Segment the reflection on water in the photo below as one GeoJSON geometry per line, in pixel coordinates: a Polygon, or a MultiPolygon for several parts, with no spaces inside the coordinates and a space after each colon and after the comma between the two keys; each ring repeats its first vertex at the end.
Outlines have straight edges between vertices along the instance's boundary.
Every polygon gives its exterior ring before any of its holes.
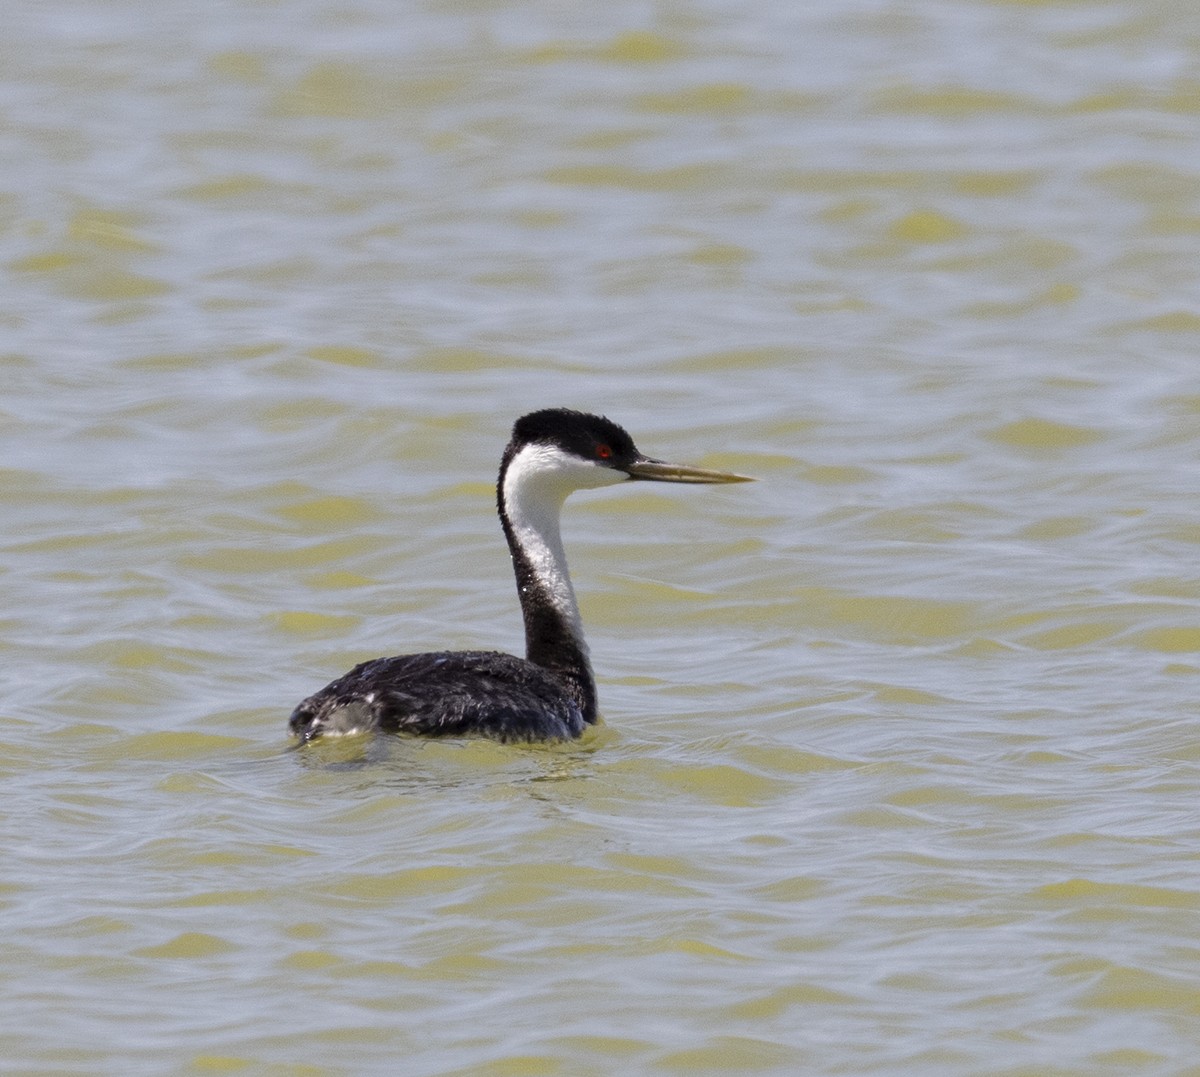
{"type": "Polygon", "coordinates": [[[200,19],[189,6],[52,1],[15,12],[0,43],[0,265],[0,504],[0,677],[5,1001],[0,1046],[14,1070],[145,1073],[267,1069],[420,1074],[678,1072],[1181,1074],[1195,1065],[1196,766],[1197,576],[1196,53],[1200,28],[1188,4],[957,3],[570,8],[559,5],[248,4],[200,19]],[[596,664],[605,723],[578,744],[542,747],[364,737],[295,749],[284,729],[292,705],[361,658],[419,649],[520,646],[520,619],[490,483],[513,417],[544,404],[608,412],[652,454],[760,476],[738,491],[617,491],[574,498],[563,523],[596,664]]]}

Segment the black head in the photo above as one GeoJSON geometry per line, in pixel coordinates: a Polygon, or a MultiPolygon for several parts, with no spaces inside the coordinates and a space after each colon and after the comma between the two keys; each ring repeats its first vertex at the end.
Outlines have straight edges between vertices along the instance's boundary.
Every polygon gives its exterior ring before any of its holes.
{"type": "MultiPolygon", "coordinates": [[[[503,456],[501,471],[502,478],[514,458],[529,446],[545,446],[558,452],[561,460],[573,460],[592,467],[570,471],[570,478],[559,468],[559,479],[566,478],[565,486],[568,490],[604,485],[621,479],[610,475],[613,471],[626,479],[678,483],[705,484],[752,481],[746,476],[687,465],[672,464],[644,456],[638,450],[629,434],[621,427],[607,418],[566,409],[546,409],[525,415],[515,422],[511,439],[503,456]]],[[[547,467],[543,460],[539,466],[547,467]]]]}
{"type": "Polygon", "coordinates": [[[544,444],[598,465],[624,472],[642,457],[629,434],[619,425],[604,417],[567,409],[546,409],[524,415],[515,422],[506,455],[511,456],[530,444],[544,444]]]}

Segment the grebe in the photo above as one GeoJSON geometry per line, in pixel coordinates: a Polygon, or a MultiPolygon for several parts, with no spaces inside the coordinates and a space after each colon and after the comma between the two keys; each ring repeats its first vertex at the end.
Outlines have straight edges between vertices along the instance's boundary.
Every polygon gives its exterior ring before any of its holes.
{"type": "Polygon", "coordinates": [[[472,651],[411,654],[367,661],[299,704],[288,721],[291,732],[306,743],[323,735],[385,730],[432,736],[487,736],[507,741],[561,740],[578,737],[597,717],[596,688],[560,535],[560,511],[572,491],[638,480],[684,483],[728,483],[752,481],[746,476],[653,460],[641,454],[626,430],[606,418],[564,409],[546,409],[518,418],[502,457],[497,486],[497,509],[511,553],[525,626],[526,659],[500,652],[472,651]]]}

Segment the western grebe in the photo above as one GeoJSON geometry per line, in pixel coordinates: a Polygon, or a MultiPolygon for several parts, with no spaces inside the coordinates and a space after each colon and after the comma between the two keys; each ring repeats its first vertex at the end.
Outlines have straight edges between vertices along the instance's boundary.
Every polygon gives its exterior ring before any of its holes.
{"type": "Polygon", "coordinates": [[[654,460],[641,454],[626,430],[606,418],[564,409],[546,409],[518,418],[502,457],[497,486],[497,509],[511,553],[525,625],[526,659],[499,652],[473,651],[411,654],[367,661],[299,704],[289,719],[290,730],[305,743],[323,735],[385,730],[432,736],[487,736],[504,740],[557,740],[577,737],[597,716],[596,688],[560,535],[560,512],[566,497],[574,491],[636,480],[688,483],[729,483],[751,481],[747,476],[654,460]]]}

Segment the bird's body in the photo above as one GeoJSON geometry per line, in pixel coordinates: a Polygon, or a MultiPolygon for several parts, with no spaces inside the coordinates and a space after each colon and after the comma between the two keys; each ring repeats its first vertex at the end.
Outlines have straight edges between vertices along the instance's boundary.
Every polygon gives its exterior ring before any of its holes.
{"type": "Polygon", "coordinates": [[[519,418],[502,459],[497,489],[497,507],[512,557],[525,624],[526,658],[490,651],[436,652],[404,655],[364,662],[299,704],[289,721],[292,732],[306,742],[325,735],[387,730],[431,736],[487,736],[503,740],[560,740],[578,737],[597,716],[595,684],[560,537],[559,516],[565,497],[574,490],[604,486],[632,479],[694,483],[746,482],[743,476],[657,461],[642,456],[625,430],[605,418],[552,408],[519,418]]]}
{"type": "Polygon", "coordinates": [[[465,736],[483,733],[501,740],[560,740],[578,737],[591,720],[569,686],[549,671],[523,658],[496,651],[419,653],[372,660],[358,666],[300,705],[292,716],[292,726],[322,722],[321,734],[363,732],[378,728],[431,736],[465,736]]]}

